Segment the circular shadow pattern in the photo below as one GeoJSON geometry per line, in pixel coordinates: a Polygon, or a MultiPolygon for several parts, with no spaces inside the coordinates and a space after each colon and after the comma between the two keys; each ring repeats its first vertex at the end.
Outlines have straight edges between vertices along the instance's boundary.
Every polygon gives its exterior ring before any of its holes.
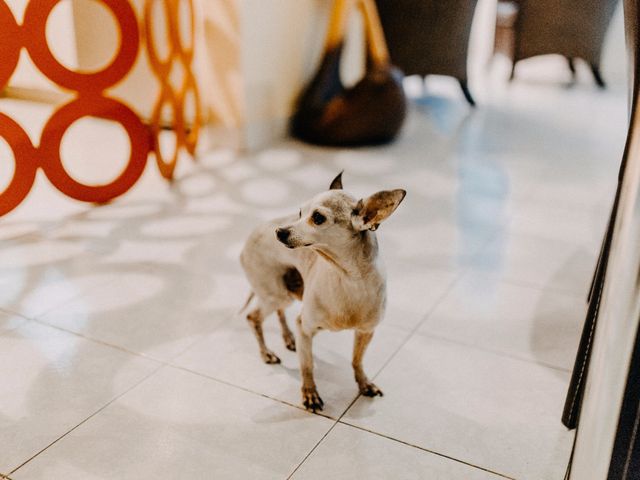
{"type": "Polygon", "coordinates": [[[158,238],[176,238],[183,237],[192,238],[196,236],[201,236],[224,230],[231,224],[231,220],[226,217],[196,216],[194,215],[183,215],[178,217],[162,219],[148,222],[140,227],[140,232],[145,235],[158,238]]]}
{"type": "Polygon", "coordinates": [[[266,170],[278,172],[279,171],[290,170],[298,166],[301,162],[301,153],[292,149],[271,149],[261,152],[258,156],[257,161],[260,166],[266,170]]]}
{"type": "Polygon", "coordinates": [[[242,186],[241,191],[242,197],[247,201],[254,204],[272,206],[280,205],[289,198],[290,188],[287,182],[273,178],[257,178],[246,181],[242,186]]]}

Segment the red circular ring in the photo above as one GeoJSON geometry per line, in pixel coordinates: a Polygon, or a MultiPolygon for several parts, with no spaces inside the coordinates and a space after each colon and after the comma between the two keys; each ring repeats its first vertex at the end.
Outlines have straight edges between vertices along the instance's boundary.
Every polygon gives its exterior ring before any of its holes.
{"type": "Polygon", "coordinates": [[[18,123],[6,115],[0,113],[0,136],[8,143],[14,154],[15,170],[11,181],[4,191],[0,192],[0,216],[5,214],[17,207],[24,199],[32,188],[38,166],[36,159],[37,158],[35,150],[28,136],[18,123]]]}
{"type": "Polygon", "coordinates": [[[6,85],[16,68],[19,58],[22,45],[22,40],[20,28],[16,22],[12,12],[4,1],[0,1],[0,60],[0,89],[6,85]]]}
{"type": "Polygon", "coordinates": [[[184,135],[183,128],[179,128],[183,123],[182,111],[178,99],[170,86],[163,84],[159,98],[156,102],[150,123],[151,133],[151,137],[153,144],[153,151],[156,157],[156,161],[161,174],[168,179],[172,179],[174,171],[176,167],[180,148],[184,143],[184,135]],[[176,137],[176,146],[171,160],[167,161],[162,154],[159,141],[162,108],[167,101],[171,106],[174,117],[173,120],[174,128],[173,130],[176,137]]]}
{"type": "Polygon", "coordinates": [[[149,130],[129,107],[115,100],[99,96],[81,96],[58,109],[49,119],[43,130],[39,150],[41,157],[41,165],[50,182],[64,194],[77,200],[100,203],[110,200],[124,193],[133,186],[143,172],[150,147],[149,130]],[[131,151],[128,163],[124,171],[113,181],[104,185],[85,185],[72,178],[66,171],[61,161],[60,150],[62,137],[71,124],[85,115],[110,120],[120,124],[126,130],[130,140],[131,151]]]}
{"type": "MultiPolygon", "coordinates": [[[[153,27],[152,23],[153,17],[153,11],[152,7],[155,2],[161,0],[146,0],[144,7],[144,25],[147,48],[146,48],[152,70],[160,77],[168,77],[173,61],[176,49],[176,41],[169,41],[169,52],[165,60],[161,59],[156,49],[155,38],[153,32],[153,27]]],[[[172,24],[175,13],[171,7],[173,2],[165,0],[163,2],[165,14],[164,12],[168,38],[173,38],[172,30],[172,24]]]]}
{"type": "Polygon", "coordinates": [[[53,8],[58,4],[60,0],[31,0],[28,4],[25,12],[23,26],[25,43],[33,62],[44,75],[62,87],[80,92],[101,91],[117,83],[128,73],[135,62],[137,56],[139,44],[139,29],[134,11],[127,0],[100,0],[113,14],[119,26],[120,32],[120,43],[118,51],[110,64],[98,72],[88,73],[79,72],[68,69],[57,60],[47,44],[46,29],[47,20],[53,8]]]}

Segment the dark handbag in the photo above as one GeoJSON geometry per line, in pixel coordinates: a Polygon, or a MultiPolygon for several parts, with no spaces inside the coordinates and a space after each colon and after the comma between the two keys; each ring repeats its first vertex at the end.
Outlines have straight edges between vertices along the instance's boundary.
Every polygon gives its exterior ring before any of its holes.
{"type": "Polygon", "coordinates": [[[297,108],[291,123],[291,132],[295,137],[314,144],[340,146],[360,146],[386,143],[394,139],[400,130],[406,116],[406,99],[402,84],[403,75],[397,68],[391,65],[380,21],[373,0],[335,0],[325,47],[324,56],[317,72],[299,98],[297,108]],[[352,88],[345,88],[340,78],[340,60],[342,55],[347,20],[352,4],[357,1],[363,14],[366,37],[366,70],[362,79],[352,88]]]}

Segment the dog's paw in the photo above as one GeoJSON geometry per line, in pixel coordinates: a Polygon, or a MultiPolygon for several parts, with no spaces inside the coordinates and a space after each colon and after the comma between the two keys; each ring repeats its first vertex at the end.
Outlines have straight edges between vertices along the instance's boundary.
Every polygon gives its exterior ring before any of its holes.
{"type": "Polygon", "coordinates": [[[283,337],[286,348],[291,351],[296,351],[296,348],[295,339],[293,335],[288,335],[283,337]]]}
{"type": "Polygon", "coordinates": [[[302,388],[302,394],[303,404],[306,409],[315,413],[317,411],[322,411],[323,409],[324,403],[318,394],[314,386],[313,388],[302,388]]]}
{"type": "Polygon", "coordinates": [[[360,385],[359,389],[361,394],[368,397],[383,396],[383,392],[374,384],[370,382],[360,385]]]}
{"type": "Polygon", "coordinates": [[[277,364],[282,363],[280,359],[276,354],[272,352],[267,350],[262,352],[261,353],[262,358],[265,363],[270,364],[277,364]]]}

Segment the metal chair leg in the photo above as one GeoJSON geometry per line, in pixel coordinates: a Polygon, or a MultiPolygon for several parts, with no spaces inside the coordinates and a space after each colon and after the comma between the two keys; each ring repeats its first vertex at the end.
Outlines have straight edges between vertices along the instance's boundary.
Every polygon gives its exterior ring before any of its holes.
{"type": "Polygon", "coordinates": [[[511,70],[509,78],[509,82],[513,81],[515,77],[516,62],[514,60],[512,63],[511,70]]]}
{"type": "Polygon", "coordinates": [[[606,88],[606,85],[602,77],[599,66],[595,64],[592,64],[591,66],[592,74],[593,72],[594,79],[598,87],[602,89],[606,88]]]}
{"type": "Polygon", "coordinates": [[[470,105],[470,106],[475,107],[476,105],[475,101],[468,87],[467,81],[465,80],[459,80],[460,86],[467,101],[470,105]]]}
{"type": "Polygon", "coordinates": [[[574,59],[570,57],[566,57],[566,58],[570,72],[571,70],[572,78],[575,78],[576,74],[576,69],[574,59]]]}

